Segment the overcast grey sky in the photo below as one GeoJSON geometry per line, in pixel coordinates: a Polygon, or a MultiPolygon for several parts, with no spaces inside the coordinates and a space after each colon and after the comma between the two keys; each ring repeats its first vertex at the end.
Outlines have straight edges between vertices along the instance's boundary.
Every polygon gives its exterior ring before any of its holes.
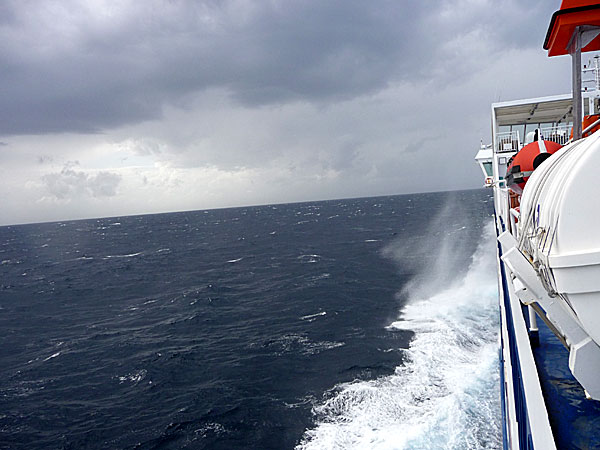
{"type": "Polygon", "coordinates": [[[490,141],[490,102],[564,93],[570,91],[570,60],[566,57],[549,59],[541,47],[551,15],[559,6],[559,0],[312,0],[82,1],[3,0],[0,5],[0,224],[121,215],[321,199],[474,188],[483,184],[473,158],[481,140],[490,141]]]}

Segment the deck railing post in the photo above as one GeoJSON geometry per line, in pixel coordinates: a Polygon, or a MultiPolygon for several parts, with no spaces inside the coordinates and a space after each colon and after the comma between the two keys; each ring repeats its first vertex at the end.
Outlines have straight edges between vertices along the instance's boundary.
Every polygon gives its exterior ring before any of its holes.
{"type": "Polygon", "coordinates": [[[581,69],[581,37],[582,31],[580,27],[576,27],[570,42],[568,49],[572,59],[572,74],[573,118],[573,142],[582,138],[582,105],[581,88],[582,84],[581,69]]]}

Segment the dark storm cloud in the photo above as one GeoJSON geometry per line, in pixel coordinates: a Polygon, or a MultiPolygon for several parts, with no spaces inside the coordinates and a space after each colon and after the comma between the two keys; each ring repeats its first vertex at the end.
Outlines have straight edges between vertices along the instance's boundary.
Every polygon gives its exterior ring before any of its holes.
{"type": "Polygon", "coordinates": [[[512,0],[494,2],[478,1],[337,0],[299,1],[164,1],[105,3],[15,1],[3,2],[0,8],[0,135],[73,131],[89,133],[161,116],[164,105],[173,104],[185,107],[190,96],[207,88],[225,89],[241,104],[252,106],[298,100],[324,102],[348,99],[385,88],[391,82],[414,80],[427,75],[429,67],[442,63],[441,80],[463,75],[473,61],[461,69],[451,56],[439,54],[439,48],[458,36],[477,30],[498,45],[538,46],[541,32],[530,27],[545,28],[552,6],[541,0],[519,4],[512,0]]]}

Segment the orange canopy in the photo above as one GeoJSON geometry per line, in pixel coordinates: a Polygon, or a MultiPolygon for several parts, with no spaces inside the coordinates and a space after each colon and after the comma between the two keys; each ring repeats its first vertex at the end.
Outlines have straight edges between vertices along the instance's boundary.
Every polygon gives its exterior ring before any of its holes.
{"type": "MultiPolygon", "coordinates": [[[[576,26],[585,26],[600,27],[600,3],[596,0],[563,0],[560,9],[553,14],[546,36],[544,44],[544,49],[548,50],[548,56],[564,55],[569,53],[567,48],[576,26]]],[[[596,51],[600,50],[600,35],[594,38],[589,44],[582,48],[582,52],[592,51],[596,51]]]]}

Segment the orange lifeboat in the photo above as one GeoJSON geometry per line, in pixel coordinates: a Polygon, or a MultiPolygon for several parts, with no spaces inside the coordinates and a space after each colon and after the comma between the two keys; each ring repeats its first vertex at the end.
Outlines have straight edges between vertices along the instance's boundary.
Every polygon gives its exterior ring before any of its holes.
{"type": "MultiPolygon", "coordinates": [[[[582,131],[585,130],[592,125],[597,121],[600,120],[600,114],[595,114],[591,115],[585,115],[582,124],[582,131]]],[[[586,132],[582,134],[582,137],[587,137],[592,135],[596,131],[600,129],[600,124],[596,125],[586,132]]],[[[570,134],[570,139],[574,138],[573,137],[573,129],[570,134]]]]}
{"type": "MultiPolygon", "coordinates": [[[[597,121],[600,119],[600,114],[595,114],[591,115],[586,115],[583,120],[582,125],[582,130],[584,130],[592,125],[597,121]]],[[[599,129],[600,129],[600,125],[596,125],[587,132],[583,134],[583,137],[587,137],[589,136],[599,129]]]]}
{"type": "Polygon", "coordinates": [[[510,189],[517,194],[521,194],[525,185],[533,171],[545,160],[563,146],[553,141],[539,140],[524,146],[509,162],[507,169],[506,181],[510,189]]]}

